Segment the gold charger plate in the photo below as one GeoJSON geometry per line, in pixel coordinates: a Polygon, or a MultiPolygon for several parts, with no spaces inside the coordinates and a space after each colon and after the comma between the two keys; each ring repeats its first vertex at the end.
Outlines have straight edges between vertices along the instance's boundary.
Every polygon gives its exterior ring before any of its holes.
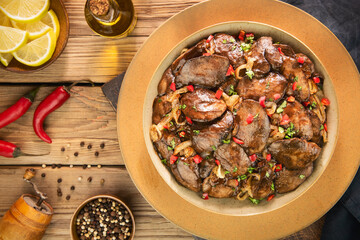
{"type": "Polygon", "coordinates": [[[240,237],[244,239],[271,239],[283,237],[304,228],[325,214],[339,199],[351,182],[358,168],[360,159],[360,127],[356,120],[360,118],[360,105],[358,101],[360,97],[360,83],[359,73],[349,54],[336,37],[323,25],[314,18],[299,9],[281,2],[268,0],[236,1],[225,0],[212,0],[195,5],[176,15],[166,22],[152,34],[134,58],[128,69],[120,92],[118,108],[117,122],[119,141],[125,163],[132,179],[139,190],[149,203],[162,215],[185,230],[201,237],[212,239],[236,239],[240,237]],[[230,21],[250,21],[264,23],[284,30],[306,44],[322,62],[332,80],[338,101],[339,113],[339,136],[333,157],[322,175],[304,194],[278,209],[263,213],[244,216],[233,216],[205,210],[196,206],[185,200],[172,190],[161,177],[152,163],[145,145],[143,130],[143,108],[146,92],[150,81],[157,68],[164,58],[177,44],[190,35],[209,26],[230,21]]]}

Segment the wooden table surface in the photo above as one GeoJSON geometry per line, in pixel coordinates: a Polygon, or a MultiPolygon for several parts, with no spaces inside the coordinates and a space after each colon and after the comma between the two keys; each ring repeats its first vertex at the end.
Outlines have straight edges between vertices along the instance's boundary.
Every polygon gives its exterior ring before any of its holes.
{"type": "MultiPolygon", "coordinates": [[[[141,45],[154,30],[170,17],[182,10],[202,0],[187,1],[179,0],[133,0],[138,18],[137,26],[131,35],[124,39],[106,39],[95,35],[87,25],[83,14],[84,0],[65,0],[70,22],[70,37],[66,49],[56,62],[42,71],[28,75],[23,75],[0,70],[0,113],[15,102],[27,91],[43,83],[48,83],[40,91],[32,107],[22,118],[0,130],[0,139],[13,142],[29,153],[51,153],[40,157],[22,157],[15,159],[0,158],[0,218],[5,213],[16,199],[23,193],[34,193],[30,185],[22,180],[25,169],[31,166],[38,171],[35,180],[41,189],[49,195],[48,202],[53,206],[55,213],[51,223],[46,232],[44,239],[70,239],[69,227],[72,214],[80,203],[90,196],[101,194],[115,194],[128,203],[136,218],[136,239],[193,239],[192,235],[184,231],[161,216],[143,198],[132,182],[125,168],[118,144],[116,129],[116,114],[101,90],[101,85],[125,70],[141,45]],[[32,127],[32,117],[37,104],[60,83],[78,81],[77,80],[90,79],[98,84],[94,87],[84,86],[73,87],[72,96],[63,106],[48,117],[45,124],[47,133],[52,137],[53,141],[51,145],[41,142],[34,133],[32,127]],[[62,188],[63,196],[57,197],[57,187],[62,188]],[[51,168],[52,164],[61,164],[61,168],[51,168]],[[82,169],[84,164],[90,164],[92,168],[82,169]],[[94,179],[90,184],[86,179],[90,176],[94,179]],[[101,178],[105,179],[105,185],[100,184],[101,178]],[[62,178],[62,183],[57,183],[57,178],[62,178]],[[75,191],[70,190],[71,185],[75,185],[75,191]],[[105,148],[100,148],[101,143],[105,143],[105,148]],[[99,151],[99,157],[95,156],[95,151],[99,151]],[[41,173],[45,173],[47,177],[40,177],[41,173]],[[70,194],[70,201],[64,198],[70,194]],[[80,142],[85,142],[85,146],[81,147],[80,142]],[[78,181],[79,176],[83,177],[83,181],[78,181]],[[76,158],[74,152],[79,154],[76,158]],[[63,146],[65,151],[60,151],[63,146]],[[88,149],[89,144],[92,148],[88,149]]],[[[319,239],[324,219],[322,218],[311,226],[285,239],[319,239]]]]}

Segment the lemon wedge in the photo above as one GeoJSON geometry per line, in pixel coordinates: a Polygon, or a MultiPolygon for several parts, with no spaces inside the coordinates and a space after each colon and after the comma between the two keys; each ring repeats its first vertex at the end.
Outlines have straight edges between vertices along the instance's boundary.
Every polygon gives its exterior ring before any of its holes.
{"type": "Polygon", "coordinates": [[[23,46],[26,42],[28,38],[28,32],[24,31],[10,27],[0,26],[0,53],[9,53],[17,50],[23,46]]]}
{"type": "Polygon", "coordinates": [[[3,14],[1,10],[0,12],[0,26],[3,26],[12,27],[10,20],[4,13],[3,14]]]}
{"type": "Polygon", "coordinates": [[[40,37],[50,30],[51,28],[40,20],[33,23],[21,23],[13,21],[11,21],[13,27],[21,30],[26,31],[29,33],[29,40],[32,40],[40,37]]]}
{"type": "Polygon", "coordinates": [[[57,38],[58,38],[60,31],[60,26],[59,21],[57,16],[53,10],[50,10],[41,20],[41,22],[47,25],[53,29],[55,33],[56,37],[57,38]]]}
{"type": "Polygon", "coordinates": [[[28,23],[31,22],[35,22],[41,19],[47,12],[50,4],[50,0],[0,0],[0,8],[4,13],[8,17],[15,21],[20,22],[24,22],[28,23]]]}
{"type": "Polygon", "coordinates": [[[13,55],[10,53],[2,53],[4,54],[0,54],[0,61],[3,65],[7,67],[13,58],[13,55]]]}
{"type": "Polygon", "coordinates": [[[26,65],[36,67],[34,66],[39,66],[43,64],[49,60],[52,56],[54,52],[56,44],[56,37],[54,32],[51,28],[46,34],[28,43],[15,52],[12,53],[15,59],[22,63],[26,65]]]}

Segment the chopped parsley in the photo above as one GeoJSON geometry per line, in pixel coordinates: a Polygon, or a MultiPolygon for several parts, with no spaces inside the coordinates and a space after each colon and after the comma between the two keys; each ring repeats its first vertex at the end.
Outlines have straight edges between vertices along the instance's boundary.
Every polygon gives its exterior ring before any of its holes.
{"type": "Polygon", "coordinates": [[[200,130],[193,130],[193,133],[197,135],[200,133],[200,130]]]}
{"type": "Polygon", "coordinates": [[[172,126],[175,124],[171,121],[169,122],[171,127],[172,126]]]}
{"type": "Polygon", "coordinates": [[[274,183],[272,182],[271,186],[271,190],[274,191],[275,189],[274,183]]]}
{"type": "Polygon", "coordinates": [[[161,103],[162,101],[161,97],[160,99],[159,97],[158,102],[161,103]]]}
{"type": "Polygon", "coordinates": [[[171,146],[167,146],[167,149],[170,151],[174,149],[176,145],[175,140],[176,139],[172,139],[170,143],[171,146]]]}
{"type": "Polygon", "coordinates": [[[299,175],[299,177],[300,179],[304,179],[305,177],[305,175],[301,175],[303,174],[299,175]]]}
{"type": "Polygon", "coordinates": [[[232,51],[234,51],[236,49],[236,45],[233,45],[232,47],[232,51]]]}
{"type": "Polygon", "coordinates": [[[247,70],[246,73],[246,74],[251,80],[253,78],[254,74],[255,73],[251,70],[247,70]]]}
{"type": "Polygon", "coordinates": [[[167,146],[167,148],[169,151],[173,150],[173,148],[169,146],[167,146]]]}
{"type": "Polygon", "coordinates": [[[183,162],[184,165],[188,166],[190,165],[186,162],[183,162]]]}
{"type": "Polygon", "coordinates": [[[216,146],[213,145],[210,147],[214,150],[212,151],[216,151],[217,147],[216,149],[216,146]]]}
{"type": "Polygon", "coordinates": [[[283,112],[285,107],[287,106],[287,101],[286,100],[284,101],[283,102],[277,109],[276,112],[279,113],[283,112]]]}
{"type": "Polygon", "coordinates": [[[256,119],[259,115],[259,113],[258,113],[252,118],[256,119]]]}
{"type": "Polygon", "coordinates": [[[167,160],[166,159],[162,159],[161,161],[163,164],[167,164],[167,160]]]}
{"type": "Polygon", "coordinates": [[[296,134],[296,132],[294,128],[294,126],[292,122],[290,122],[290,127],[286,129],[285,134],[286,134],[285,138],[290,139],[288,138],[293,138],[294,134],[296,134]]]}
{"type": "Polygon", "coordinates": [[[248,172],[250,173],[254,172],[252,171],[255,170],[255,168],[250,166],[248,169],[248,172]]]}
{"type": "Polygon", "coordinates": [[[271,168],[275,165],[273,163],[269,163],[269,165],[271,168]]]}
{"type": "Polygon", "coordinates": [[[197,111],[197,109],[194,105],[192,108],[196,111],[197,111]]]}
{"type": "Polygon", "coordinates": [[[227,43],[227,40],[225,39],[221,42],[225,44],[227,43]]]}
{"type": "Polygon", "coordinates": [[[237,111],[238,110],[234,109],[233,112],[233,113],[236,117],[237,114],[237,111]]]}
{"type": "Polygon", "coordinates": [[[298,77],[296,76],[293,80],[294,82],[298,82],[298,77]]]}
{"type": "Polygon", "coordinates": [[[302,90],[302,86],[297,86],[297,88],[300,92],[302,90]]]}
{"type": "Polygon", "coordinates": [[[249,199],[252,203],[257,205],[258,204],[260,203],[260,200],[249,197],[249,199]]]}
{"type": "Polygon", "coordinates": [[[269,98],[268,101],[273,102],[273,99],[271,98],[269,98]]]}
{"type": "Polygon", "coordinates": [[[242,44],[241,42],[241,46],[242,50],[246,52],[250,50],[251,46],[251,43],[247,44],[243,42],[242,44]]]}
{"type": "Polygon", "coordinates": [[[164,115],[167,117],[170,115],[168,114],[164,115]]]}
{"type": "Polygon", "coordinates": [[[317,105],[315,101],[313,101],[309,108],[311,111],[314,107],[315,109],[317,105]]]}
{"type": "Polygon", "coordinates": [[[234,43],[236,41],[234,40],[236,39],[232,38],[231,37],[230,42],[234,43]]]}
{"type": "Polygon", "coordinates": [[[207,160],[211,158],[211,157],[212,156],[208,155],[204,158],[207,160]]]}
{"type": "Polygon", "coordinates": [[[240,175],[242,176],[238,176],[238,181],[242,180],[246,180],[247,178],[247,176],[245,175],[240,175]]]}
{"type": "Polygon", "coordinates": [[[229,171],[225,171],[225,175],[231,173],[229,171]]]}
{"type": "Polygon", "coordinates": [[[185,104],[181,104],[183,105],[180,105],[179,109],[185,109],[187,106],[185,104]]]}
{"type": "Polygon", "coordinates": [[[255,36],[250,36],[245,39],[247,40],[251,43],[253,43],[254,37],[255,36]]]}
{"type": "Polygon", "coordinates": [[[238,168],[235,166],[233,170],[233,172],[237,172],[238,168]]]}
{"type": "Polygon", "coordinates": [[[222,140],[222,142],[225,144],[229,144],[230,143],[230,139],[226,140],[222,140]]]}
{"type": "Polygon", "coordinates": [[[324,125],[321,125],[320,130],[323,130],[324,129],[324,125]]]}
{"type": "Polygon", "coordinates": [[[234,90],[234,86],[232,85],[230,85],[229,94],[230,96],[234,95],[238,95],[238,93],[234,90]]]}
{"type": "Polygon", "coordinates": [[[275,44],[280,44],[279,40],[278,42],[273,43],[275,44]]]}
{"type": "Polygon", "coordinates": [[[284,128],[279,126],[278,129],[278,130],[280,133],[284,133],[285,129],[284,131],[284,128]]]}
{"type": "Polygon", "coordinates": [[[266,177],[269,178],[270,176],[270,175],[267,171],[266,173],[266,177]]]}
{"type": "Polygon", "coordinates": [[[265,89],[269,89],[270,85],[270,82],[267,82],[266,85],[265,89]]]}

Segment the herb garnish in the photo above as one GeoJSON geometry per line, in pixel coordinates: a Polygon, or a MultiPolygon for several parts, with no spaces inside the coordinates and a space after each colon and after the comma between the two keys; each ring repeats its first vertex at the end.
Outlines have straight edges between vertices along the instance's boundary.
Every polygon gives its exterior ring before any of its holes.
{"type": "Polygon", "coordinates": [[[259,113],[258,113],[252,118],[255,119],[259,116],[259,113]]]}
{"type": "Polygon", "coordinates": [[[161,161],[163,164],[167,164],[167,160],[166,159],[162,159],[161,161]]]}
{"type": "Polygon", "coordinates": [[[287,101],[286,100],[277,108],[276,112],[279,113],[283,112],[285,107],[287,106],[287,101]]]}
{"type": "Polygon", "coordinates": [[[250,173],[254,172],[252,171],[255,170],[255,168],[250,166],[248,169],[248,172],[250,173]]]}
{"type": "Polygon", "coordinates": [[[267,82],[266,85],[265,89],[269,89],[270,85],[270,82],[267,82]]]}
{"type": "Polygon", "coordinates": [[[191,107],[196,111],[197,111],[197,110],[196,106],[191,107]]]}
{"type": "Polygon", "coordinates": [[[160,99],[159,97],[158,102],[161,103],[162,101],[161,97],[160,99]]]}
{"type": "Polygon", "coordinates": [[[271,190],[274,191],[275,189],[273,181],[271,185],[271,190]]]}
{"type": "Polygon", "coordinates": [[[321,125],[320,130],[323,130],[324,129],[324,125],[321,125]]]}
{"type": "Polygon", "coordinates": [[[299,177],[300,179],[304,179],[305,177],[305,175],[301,175],[303,174],[299,175],[299,177]]]}
{"type": "Polygon", "coordinates": [[[285,138],[290,139],[291,137],[292,139],[295,133],[296,135],[296,132],[294,128],[294,126],[292,122],[290,122],[290,127],[286,129],[285,135],[286,134],[285,138]]]}
{"type": "Polygon", "coordinates": [[[230,143],[230,139],[226,140],[222,140],[222,142],[225,144],[229,144],[230,143]]]}
{"type": "Polygon", "coordinates": [[[232,51],[234,51],[236,49],[236,45],[233,45],[232,47],[232,51]]]}
{"type": "Polygon", "coordinates": [[[280,133],[284,133],[285,129],[284,131],[284,128],[279,126],[278,129],[278,130],[280,133]]]}
{"type": "Polygon", "coordinates": [[[251,70],[248,70],[245,72],[247,76],[251,79],[253,78],[254,74],[255,73],[251,70]]]}
{"type": "Polygon", "coordinates": [[[249,199],[252,203],[257,205],[258,204],[260,203],[260,200],[249,197],[249,199]]]}
{"type": "Polygon", "coordinates": [[[194,132],[197,136],[200,132],[200,130],[193,130],[193,134],[194,132]]]}
{"type": "Polygon", "coordinates": [[[237,172],[238,168],[235,166],[233,170],[233,172],[237,172]]]}
{"type": "Polygon", "coordinates": [[[230,42],[234,43],[236,41],[234,40],[236,39],[232,38],[231,37],[230,42]]]}
{"type": "Polygon", "coordinates": [[[314,107],[315,109],[317,105],[315,101],[314,100],[309,108],[311,111],[314,107]]]}
{"type": "Polygon", "coordinates": [[[297,88],[300,92],[302,90],[302,86],[297,86],[297,88]]]}
{"type": "Polygon", "coordinates": [[[230,85],[229,94],[230,96],[234,95],[238,95],[238,93],[234,90],[234,86],[232,85],[230,85]]]}
{"type": "Polygon", "coordinates": [[[247,44],[243,42],[242,44],[241,42],[241,46],[242,50],[246,52],[250,50],[251,46],[251,43],[247,44]]]}
{"type": "Polygon", "coordinates": [[[237,113],[237,110],[235,109],[233,109],[233,113],[236,117],[237,113]]]}
{"type": "Polygon", "coordinates": [[[231,173],[229,171],[225,171],[225,175],[231,173]]]}
{"type": "Polygon", "coordinates": [[[269,178],[270,176],[270,175],[267,171],[266,173],[266,177],[269,178]]]}
{"type": "Polygon", "coordinates": [[[181,104],[183,105],[180,105],[179,109],[185,109],[187,106],[185,104],[181,104]]]}
{"type": "Polygon", "coordinates": [[[212,151],[216,151],[216,146],[212,145],[211,148],[214,150],[212,151]]]}
{"type": "Polygon", "coordinates": [[[227,42],[227,40],[225,39],[222,41],[225,45],[227,42]]]}
{"type": "Polygon", "coordinates": [[[247,178],[247,176],[245,175],[240,175],[242,176],[238,176],[238,182],[240,178],[241,181],[242,180],[246,180],[247,178]]]}
{"type": "Polygon", "coordinates": [[[298,82],[298,77],[296,76],[293,80],[294,82],[298,82]]]}

